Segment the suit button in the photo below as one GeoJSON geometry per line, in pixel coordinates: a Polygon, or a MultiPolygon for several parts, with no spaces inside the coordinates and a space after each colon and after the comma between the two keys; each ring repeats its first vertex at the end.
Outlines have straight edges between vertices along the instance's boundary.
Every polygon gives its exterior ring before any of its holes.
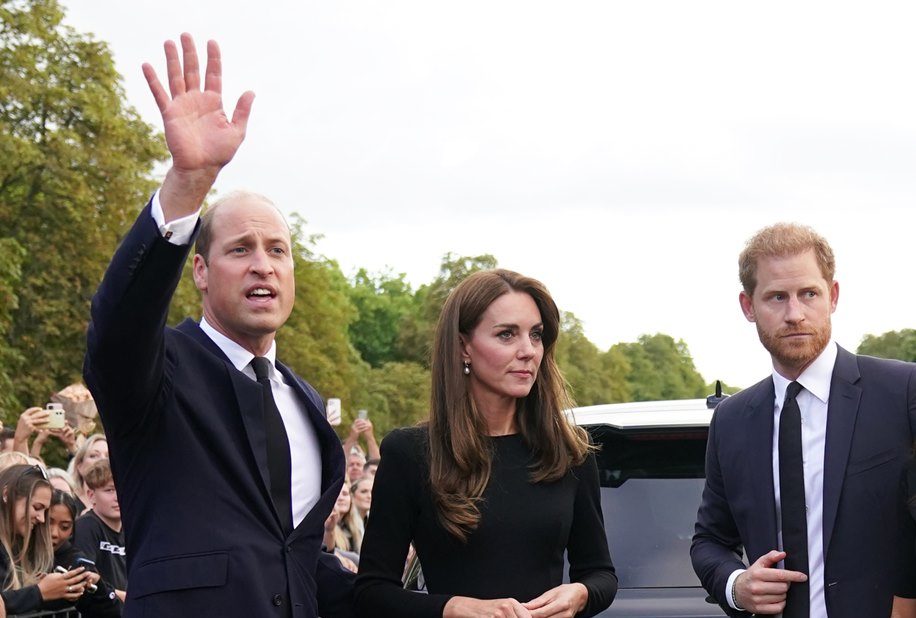
{"type": "Polygon", "coordinates": [[[282,605],[282,599],[281,595],[277,594],[276,596],[275,594],[272,600],[273,604],[274,605],[278,607],[282,605]]]}

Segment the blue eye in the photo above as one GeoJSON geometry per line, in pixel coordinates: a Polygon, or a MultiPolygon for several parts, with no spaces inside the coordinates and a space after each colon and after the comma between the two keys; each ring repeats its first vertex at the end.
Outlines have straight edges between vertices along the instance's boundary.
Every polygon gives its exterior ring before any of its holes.
{"type": "Polygon", "coordinates": [[[543,338],[543,331],[533,331],[531,334],[531,338],[536,341],[541,341],[543,338]]]}
{"type": "Polygon", "coordinates": [[[501,338],[499,339],[507,340],[511,339],[513,335],[512,331],[507,330],[499,332],[497,336],[497,337],[501,338]]]}

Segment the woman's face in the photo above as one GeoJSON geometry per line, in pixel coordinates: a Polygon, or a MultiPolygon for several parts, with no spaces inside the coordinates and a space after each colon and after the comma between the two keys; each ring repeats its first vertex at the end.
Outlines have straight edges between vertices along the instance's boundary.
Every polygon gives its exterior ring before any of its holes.
{"type": "Polygon", "coordinates": [[[85,475],[86,471],[98,460],[107,458],[109,457],[107,440],[96,440],[87,451],[85,456],[79,467],[79,471],[81,475],[85,475]]]}
{"type": "Polygon", "coordinates": [[[339,514],[343,515],[349,512],[351,504],[351,499],[348,485],[344,482],[335,505],[335,511],[339,514]]]}
{"type": "Polygon", "coordinates": [[[543,326],[541,315],[533,298],[527,293],[512,291],[501,296],[491,303],[482,316],[480,321],[468,337],[462,336],[463,360],[470,363],[470,392],[478,404],[496,397],[518,399],[528,395],[535,381],[544,353],[542,340],[543,326]]]}
{"type": "Polygon", "coordinates": [[[71,538],[73,531],[74,522],[70,510],[65,506],[61,504],[56,504],[48,509],[49,528],[54,549],[58,549],[62,544],[71,538]]]}
{"type": "Polygon", "coordinates": [[[352,495],[353,504],[358,508],[361,514],[363,514],[370,510],[371,502],[371,495],[373,482],[372,479],[365,479],[360,481],[352,495]]]}
{"type": "Polygon", "coordinates": [[[40,485],[34,489],[30,500],[25,497],[17,499],[14,506],[15,510],[14,514],[17,533],[23,538],[29,535],[30,527],[43,523],[45,520],[46,512],[49,507],[51,499],[51,487],[40,485]]]}

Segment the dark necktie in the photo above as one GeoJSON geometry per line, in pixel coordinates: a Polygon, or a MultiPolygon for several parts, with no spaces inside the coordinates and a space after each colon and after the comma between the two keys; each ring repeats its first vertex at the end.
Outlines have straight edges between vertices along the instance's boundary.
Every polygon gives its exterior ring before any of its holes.
{"type": "Polygon", "coordinates": [[[283,421],[273,396],[269,375],[270,360],[263,357],[255,357],[251,362],[257,380],[262,387],[264,424],[266,436],[267,459],[270,483],[270,493],[281,522],[285,534],[289,534],[292,528],[291,485],[291,460],[289,442],[283,421]]]}
{"type": "MultiPolygon", "coordinates": [[[[798,382],[792,382],[788,387],[780,415],[778,443],[782,536],[783,549],[787,555],[784,562],[786,569],[805,573],[809,573],[808,556],[806,506],[802,449],[801,414],[796,398],[802,387],[798,382]]],[[[809,585],[807,581],[803,583],[791,583],[788,591],[786,605],[783,614],[783,618],[809,618],[809,585]]]]}

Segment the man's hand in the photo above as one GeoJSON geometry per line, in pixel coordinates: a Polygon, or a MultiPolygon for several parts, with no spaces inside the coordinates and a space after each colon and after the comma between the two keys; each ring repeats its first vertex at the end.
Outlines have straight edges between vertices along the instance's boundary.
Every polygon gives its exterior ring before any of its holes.
{"type": "Polygon", "coordinates": [[[784,609],[789,586],[793,583],[807,581],[805,573],[772,567],[786,557],[786,553],[773,550],[761,557],[734,581],[735,593],[738,604],[746,611],[757,614],[778,614],[784,609]]]}
{"type": "Polygon", "coordinates": [[[522,605],[531,612],[531,618],[572,618],[585,607],[588,599],[588,590],[582,583],[572,583],[558,586],[547,591],[538,597],[522,605]]]}
{"type": "Polygon", "coordinates": [[[172,40],[164,43],[169,90],[167,94],[150,63],[143,64],[143,72],[162,115],[167,144],[172,157],[172,167],[168,172],[160,194],[160,200],[167,222],[197,212],[221,168],[232,159],[244,138],[254,95],[252,91],[246,91],[239,99],[230,122],[223,109],[221,87],[221,61],[219,47],[212,39],[207,45],[208,56],[203,91],[201,88],[197,53],[191,36],[185,32],[181,37],[183,60],[179,59],[177,47],[172,40]]]}

